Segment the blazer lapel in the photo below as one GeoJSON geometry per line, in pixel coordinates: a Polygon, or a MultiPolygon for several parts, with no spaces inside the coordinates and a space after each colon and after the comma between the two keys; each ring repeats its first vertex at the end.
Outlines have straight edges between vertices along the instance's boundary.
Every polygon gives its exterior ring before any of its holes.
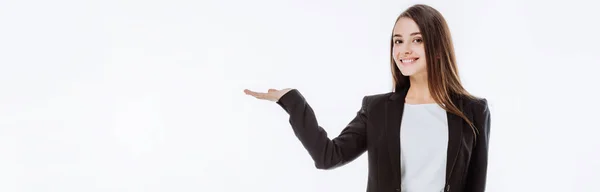
{"type": "Polygon", "coordinates": [[[405,99],[406,94],[408,90],[408,87],[405,88],[400,90],[392,94],[392,95],[387,102],[388,102],[385,106],[386,115],[385,116],[385,124],[389,155],[391,163],[391,167],[393,171],[394,175],[394,179],[400,183],[401,179],[400,144],[400,131],[405,99]]]}

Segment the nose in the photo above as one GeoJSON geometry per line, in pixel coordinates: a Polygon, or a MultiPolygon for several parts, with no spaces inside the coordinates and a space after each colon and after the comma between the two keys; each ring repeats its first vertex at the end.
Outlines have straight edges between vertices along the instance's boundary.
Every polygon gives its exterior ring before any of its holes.
{"type": "Polygon", "coordinates": [[[411,55],[412,53],[413,52],[409,49],[404,49],[400,50],[397,54],[398,59],[399,58],[403,58],[411,55]]]}
{"type": "Polygon", "coordinates": [[[412,52],[412,48],[410,44],[409,43],[405,43],[404,46],[403,44],[399,53],[403,55],[410,55],[412,52]]]}

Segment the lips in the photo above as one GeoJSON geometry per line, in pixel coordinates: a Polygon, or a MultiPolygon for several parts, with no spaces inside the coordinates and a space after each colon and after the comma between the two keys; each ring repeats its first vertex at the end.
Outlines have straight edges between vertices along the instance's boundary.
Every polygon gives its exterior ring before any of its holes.
{"type": "Polygon", "coordinates": [[[404,65],[408,65],[413,64],[420,58],[406,58],[404,59],[400,59],[400,62],[404,65]]]}

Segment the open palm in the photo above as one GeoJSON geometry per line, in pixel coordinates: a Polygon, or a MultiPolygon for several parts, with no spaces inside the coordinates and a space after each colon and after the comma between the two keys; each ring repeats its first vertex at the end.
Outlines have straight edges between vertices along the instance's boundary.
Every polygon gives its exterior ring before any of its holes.
{"type": "Polygon", "coordinates": [[[268,92],[264,93],[265,92],[255,92],[247,89],[243,89],[245,94],[253,96],[258,99],[267,100],[271,101],[276,102],[284,95],[291,90],[293,89],[291,88],[288,88],[279,90],[275,89],[268,89],[268,92]]]}

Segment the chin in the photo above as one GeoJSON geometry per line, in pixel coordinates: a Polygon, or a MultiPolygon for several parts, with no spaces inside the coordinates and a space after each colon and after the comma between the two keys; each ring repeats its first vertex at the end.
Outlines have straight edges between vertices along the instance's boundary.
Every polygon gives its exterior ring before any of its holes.
{"type": "Polygon", "coordinates": [[[401,74],[405,76],[413,76],[417,74],[419,74],[422,72],[420,71],[413,70],[407,69],[403,70],[400,70],[401,74]]]}
{"type": "Polygon", "coordinates": [[[400,73],[405,76],[410,76],[416,73],[417,71],[413,69],[409,68],[399,68],[400,73]]]}
{"type": "Polygon", "coordinates": [[[410,67],[402,67],[404,68],[399,68],[399,72],[400,71],[402,75],[407,76],[412,76],[416,74],[420,74],[420,73],[424,72],[425,69],[410,67]]]}
{"type": "Polygon", "coordinates": [[[410,72],[402,72],[401,70],[402,75],[407,76],[411,76],[415,74],[416,73],[410,72]]]}

